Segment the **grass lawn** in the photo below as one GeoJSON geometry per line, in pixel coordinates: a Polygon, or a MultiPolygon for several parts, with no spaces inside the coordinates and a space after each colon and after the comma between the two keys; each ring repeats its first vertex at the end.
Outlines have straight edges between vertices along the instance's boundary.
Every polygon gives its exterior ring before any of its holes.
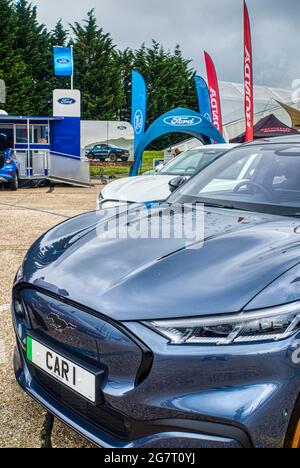
{"type": "MultiPolygon", "coordinates": [[[[113,175],[117,177],[125,177],[129,175],[129,167],[119,166],[109,166],[105,167],[91,167],[91,177],[97,177],[103,170],[105,175],[109,176],[113,175]]],[[[145,151],[143,157],[143,161],[142,172],[144,172],[153,169],[153,159],[163,159],[164,155],[163,152],[157,151],[145,151]]]]}

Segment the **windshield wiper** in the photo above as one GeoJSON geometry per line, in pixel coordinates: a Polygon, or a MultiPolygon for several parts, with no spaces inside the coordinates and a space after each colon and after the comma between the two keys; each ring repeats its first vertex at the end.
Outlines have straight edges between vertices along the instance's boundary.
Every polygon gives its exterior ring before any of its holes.
{"type": "Polygon", "coordinates": [[[204,206],[216,208],[221,208],[226,209],[243,211],[247,211],[248,210],[237,207],[233,205],[222,203],[218,203],[201,201],[197,201],[197,204],[203,204],[204,206]]]}

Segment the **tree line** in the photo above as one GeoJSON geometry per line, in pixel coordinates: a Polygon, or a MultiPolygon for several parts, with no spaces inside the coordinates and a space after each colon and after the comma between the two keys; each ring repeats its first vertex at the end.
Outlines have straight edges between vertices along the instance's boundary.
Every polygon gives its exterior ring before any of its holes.
{"type": "Polygon", "coordinates": [[[65,27],[61,19],[51,31],[38,21],[37,7],[27,0],[0,0],[0,79],[5,79],[7,91],[6,111],[13,114],[28,115],[52,115],[52,92],[54,88],[69,87],[69,79],[55,77],[53,70],[53,46],[74,46],[75,75],[74,80],[76,88],[82,91],[82,118],[89,120],[130,120],[131,110],[131,73],[134,68],[142,73],[147,83],[148,98],[147,125],[153,122],[158,116],[175,107],[188,107],[197,110],[197,98],[194,83],[195,72],[191,66],[191,62],[184,58],[179,45],[172,51],[166,49],[154,39],[149,47],[144,44],[137,50],[129,49],[119,50],[110,33],[99,27],[94,10],[89,11],[86,18],[81,22],[76,22],[65,27]]]}

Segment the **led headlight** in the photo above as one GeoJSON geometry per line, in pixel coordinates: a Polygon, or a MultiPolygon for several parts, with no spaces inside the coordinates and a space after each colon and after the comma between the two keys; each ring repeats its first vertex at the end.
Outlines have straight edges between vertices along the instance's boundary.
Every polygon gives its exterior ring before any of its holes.
{"type": "Polygon", "coordinates": [[[245,312],[238,314],[187,319],[169,320],[142,322],[153,329],[168,339],[170,344],[203,345],[201,344],[223,345],[227,345],[235,343],[249,343],[265,341],[276,341],[285,339],[291,336],[300,330],[300,301],[292,304],[251,312],[245,312]]]}

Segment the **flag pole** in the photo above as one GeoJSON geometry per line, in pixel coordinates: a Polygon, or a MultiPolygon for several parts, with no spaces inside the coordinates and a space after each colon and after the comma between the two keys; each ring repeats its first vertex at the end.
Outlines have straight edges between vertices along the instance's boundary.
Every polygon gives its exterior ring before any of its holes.
{"type": "Polygon", "coordinates": [[[71,90],[75,89],[74,88],[74,65],[73,50],[73,45],[71,45],[72,57],[72,68],[71,83],[71,90]]]}
{"type": "Polygon", "coordinates": [[[253,141],[254,137],[254,94],[253,71],[253,55],[252,48],[251,27],[249,14],[247,6],[246,1],[244,0],[244,65],[244,75],[245,113],[246,130],[245,137],[245,142],[253,141]]]}

